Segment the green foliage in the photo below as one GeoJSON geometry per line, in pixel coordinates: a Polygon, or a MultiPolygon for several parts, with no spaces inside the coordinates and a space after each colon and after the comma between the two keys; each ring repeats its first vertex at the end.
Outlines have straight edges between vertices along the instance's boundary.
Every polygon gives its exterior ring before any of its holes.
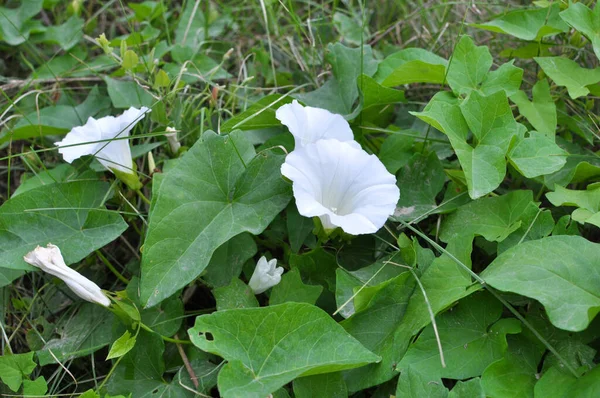
{"type": "MultiPolygon", "coordinates": [[[[97,1],[11,0],[0,5],[0,176],[0,395],[111,397],[365,397],[599,397],[600,283],[598,276],[600,209],[599,105],[600,83],[600,7],[590,2],[409,2],[185,1],[101,2],[97,1]],[[370,235],[351,236],[338,230],[326,238],[321,220],[300,215],[301,190],[280,175],[285,156],[295,149],[294,138],[276,117],[277,108],[295,100],[306,106],[324,108],[347,119],[357,146],[378,159],[395,178],[401,196],[382,229],[370,235]],[[142,105],[153,111],[130,131],[129,144],[136,176],[108,171],[91,154],[67,163],[54,144],[86,121],[106,133],[107,119],[142,105]],[[66,265],[82,276],[48,275],[24,262],[23,255],[50,242],[59,246],[66,265]],[[257,296],[248,285],[259,257],[275,258],[284,271],[280,282],[257,296]],[[111,299],[109,308],[81,301],[82,289],[94,289],[93,282],[111,299]]],[[[316,196],[325,199],[339,181],[334,176],[316,196]]],[[[331,127],[300,118],[295,122],[318,130],[331,127]]],[[[337,170],[342,163],[325,166],[337,170]]]]}
{"type": "Polygon", "coordinates": [[[192,342],[201,349],[223,356],[228,362],[220,372],[218,381],[220,391],[223,396],[259,396],[267,395],[298,376],[326,373],[355,367],[377,361],[378,357],[366,349],[357,341],[349,335],[324,312],[309,304],[293,303],[286,303],[280,305],[254,309],[239,309],[197,317],[195,325],[189,332],[192,342]],[[290,349],[294,350],[295,356],[286,355],[290,349]],[[238,336],[235,340],[228,338],[231,334],[238,336]]]}

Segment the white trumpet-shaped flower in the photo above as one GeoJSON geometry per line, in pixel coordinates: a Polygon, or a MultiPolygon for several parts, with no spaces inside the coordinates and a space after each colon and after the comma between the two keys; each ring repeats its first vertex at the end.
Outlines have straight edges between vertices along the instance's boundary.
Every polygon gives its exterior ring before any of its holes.
{"type": "Polygon", "coordinates": [[[102,291],[99,286],[76,271],[68,267],[65,263],[59,248],[49,243],[46,248],[38,246],[35,249],[24,256],[24,260],[28,263],[39,268],[43,271],[63,280],[76,295],[87,301],[99,304],[106,307],[110,306],[110,300],[102,291]]]}
{"type": "Polygon", "coordinates": [[[379,159],[374,155],[370,155],[351,142],[342,142],[332,139],[328,140],[320,140],[288,155],[281,169],[282,174],[293,182],[293,192],[299,213],[308,217],[319,217],[325,230],[330,231],[340,226],[344,232],[353,235],[374,233],[382,227],[389,216],[393,214],[400,195],[395,176],[389,173],[379,159]]]}
{"type": "Polygon", "coordinates": [[[249,286],[255,294],[259,294],[276,285],[281,281],[281,276],[285,270],[281,267],[276,267],[277,263],[277,259],[272,259],[267,262],[266,257],[262,256],[257,263],[255,270],[249,282],[249,286]]]}
{"type": "Polygon", "coordinates": [[[295,148],[297,149],[322,139],[336,139],[340,141],[354,141],[353,133],[347,121],[341,115],[332,113],[324,109],[300,105],[295,99],[291,104],[287,104],[278,108],[276,112],[276,117],[280,122],[286,126],[295,138],[295,148]]]}
{"type": "Polygon", "coordinates": [[[117,171],[127,174],[134,174],[132,157],[130,148],[127,138],[135,125],[151,110],[143,106],[140,110],[132,107],[118,117],[108,116],[98,119],[90,117],[85,125],[75,127],[67,134],[63,140],[55,143],[66,162],[71,163],[76,159],[86,155],[94,155],[104,167],[113,172],[117,171]]]}

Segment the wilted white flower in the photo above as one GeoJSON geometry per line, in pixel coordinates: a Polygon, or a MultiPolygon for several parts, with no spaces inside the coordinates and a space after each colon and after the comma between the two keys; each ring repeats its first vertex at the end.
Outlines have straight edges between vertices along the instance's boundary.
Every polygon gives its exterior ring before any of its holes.
{"type": "Polygon", "coordinates": [[[277,263],[277,259],[272,259],[267,262],[266,257],[262,256],[257,263],[255,270],[249,282],[249,287],[253,290],[254,294],[259,294],[276,285],[281,281],[281,276],[285,270],[281,267],[276,267],[277,263]]]}
{"type": "Polygon", "coordinates": [[[328,139],[315,142],[289,154],[281,168],[282,174],[293,182],[293,191],[299,213],[308,217],[319,217],[325,230],[330,231],[340,226],[346,233],[354,235],[374,233],[382,227],[389,216],[393,214],[400,195],[395,176],[389,173],[379,159],[374,155],[370,155],[357,147],[355,143],[328,139]]]}
{"type": "Polygon", "coordinates": [[[340,115],[332,113],[324,109],[300,105],[295,99],[291,104],[287,104],[280,107],[276,110],[276,118],[286,126],[295,138],[295,148],[298,149],[304,146],[322,139],[336,139],[340,141],[354,141],[353,133],[347,121],[340,115]]]}
{"type": "Polygon", "coordinates": [[[24,260],[28,263],[39,268],[45,272],[59,278],[64,281],[75,294],[84,300],[102,305],[106,307],[110,306],[110,300],[102,291],[99,286],[76,271],[68,267],[65,263],[59,248],[49,243],[46,248],[38,246],[35,249],[24,256],[24,260]]]}
{"type": "Polygon", "coordinates": [[[181,146],[181,145],[178,140],[177,134],[177,130],[173,128],[169,127],[166,128],[167,134],[165,134],[173,154],[177,154],[181,146]]]}
{"type": "Polygon", "coordinates": [[[139,109],[132,107],[118,117],[108,116],[98,119],[90,117],[85,125],[75,127],[67,134],[63,140],[55,143],[66,162],[71,163],[76,159],[86,155],[94,155],[104,167],[113,172],[117,171],[127,174],[134,174],[132,157],[128,140],[123,138],[128,137],[135,124],[144,118],[145,114],[151,111],[145,107],[139,109]],[[76,144],[90,142],[92,143],[79,145],[76,144]],[[107,141],[115,138],[120,138],[111,141],[107,141]]]}

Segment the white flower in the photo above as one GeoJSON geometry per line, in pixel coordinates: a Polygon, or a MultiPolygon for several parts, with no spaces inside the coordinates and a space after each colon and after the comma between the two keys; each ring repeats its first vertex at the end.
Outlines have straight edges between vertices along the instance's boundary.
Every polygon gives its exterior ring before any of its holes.
{"type": "Polygon", "coordinates": [[[308,217],[319,217],[325,230],[330,231],[340,226],[346,233],[354,235],[374,233],[382,227],[389,216],[393,214],[400,195],[395,176],[389,173],[379,159],[374,155],[370,155],[351,142],[342,142],[331,139],[329,140],[320,140],[288,155],[281,169],[282,174],[293,182],[293,191],[299,213],[308,217]]]}
{"type": "Polygon", "coordinates": [[[127,174],[134,174],[132,157],[128,140],[123,138],[128,137],[135,124],[141,120],[150,109],[143,107],[139,109],[132,107],[118,117],[108,116],[98,119],[90,117],[85,125],[73,128],[62,141],[55,143],[66,162],[71,163],[76,159],[86,155],[94,155],[104,167],[111,171],[118,171],[127,174]],[[86,142],[92,142],[88,144],[76,145],[86,142]],[[112,141],[105,141],[115,138],[120,138],[112,141]]]}
{"type": "Polygon", "coordinates": [[[257,263],[255,270],[249,282],[249,287],[253,290],[254,294],[259,294],[276,285],[281,281],[281,276],[284,271],[283,267],[276,267],[277,263],[277,259],[273,259],[267,262],[266,257],[262,256],[257,263]]]}
{"type": "Polygon", "coordinates": [[[64,281],[75,294],[84,300],[102,305],[106,307],[110,306],[110,300],[102,291],[98,285],[66,265],[58,247],[49,243],[46,248],[38,246],[35,249],[24,256],[24,260],[28,263],[39,268],[45,272],[59,278],[64,281]]]}
{"type": "Polygon", "coordinates": [[[177,154],[181,146],[181,145],[178,140],[177,134],[177,130],[173,128],[169,127],[166,128],[167,134],[165,134],[173,154],[177,154]]]}
{"type": "Polygon", "coordinates": [[[278,108],[276,112],[276,118],[286,126],[295,138],[295,148],[298,149],[304,146],[322,139],[336,139],[340,141],[354,141],[353,133],[347,121],[340,115],[332,113],[324,109],[300,105],[295,99],[291,104],[287,104],[278,108]]]}

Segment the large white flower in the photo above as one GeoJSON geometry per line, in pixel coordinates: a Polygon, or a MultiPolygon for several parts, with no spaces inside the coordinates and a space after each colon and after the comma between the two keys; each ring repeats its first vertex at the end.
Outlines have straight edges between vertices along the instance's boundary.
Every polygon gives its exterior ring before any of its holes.
{"type": "Polygon", "coordinates": [[[357,147],[355,143],[331,139],[317,141],[289,154],[281,168],[282,174],[293,182],[293,191],[299,213],[308,217],[319,217],[325,230],[330,231],[340,226],[346,233],[354,235],[374,233],[382,227],[389,216],[393,214],[400,195],[395,176],[389,173],[379,159],[374,155],[370,155],[357,147]]]}
{"type": "Polygon", "coordinates": [[[295,99],[291,104],[287,104],[278,108],[276,112],[276,118],[286,126],[295,138],[295,149],[299,148],[322,139],[336,139],[340,141],[354,141],[353,133],[347,121],[340,115],[332,113],[324,109],[300,105],[295,99]]]}
{"type": "Polygon", "coordinates": [[[273,259],[267,262],[266,257],[262,256],[257,263],[255,270],[249,282],[249,286],[255,294],[259,294],[276,285],[281,281],[281,276],[284,270],[282,267],[276,267],[277,263],[277,259],[273,259]]]}
{"type": "Polygon", "coordinates": [[[75,127],[67,134],[63,140],[55,143],[66,162],[71,163],[76,159],[86,155],[94,155],[104,167],[111,171],[117,171],[127,174],[134,174],[132,157],[128,140],[123,138],[128,137],[135,124],[144,118],[145,114],[151,111],[145,107],[139,109],[132,107],[118,117],[108,116],[98,119],[90,117],[85,125],[75,127]],[[115,138],[119,138],[111,141],[107,141],[115,138]],[[88,142],[92,143],[79,145],[88,142]]]}
{"type": "Polygon", "coordinates": [[[110,300],[102,291],[99,286],[76,271],[68,267],[65,263],[59,248],[49,243],[46,248],[38,246],[35,249],[24,256],[24,260],[28,263],[39,268],[45,272],[59,278],[64,281],[75,294],[84,300],[102,305],[106,307],[110,306],[110,300]]]}

